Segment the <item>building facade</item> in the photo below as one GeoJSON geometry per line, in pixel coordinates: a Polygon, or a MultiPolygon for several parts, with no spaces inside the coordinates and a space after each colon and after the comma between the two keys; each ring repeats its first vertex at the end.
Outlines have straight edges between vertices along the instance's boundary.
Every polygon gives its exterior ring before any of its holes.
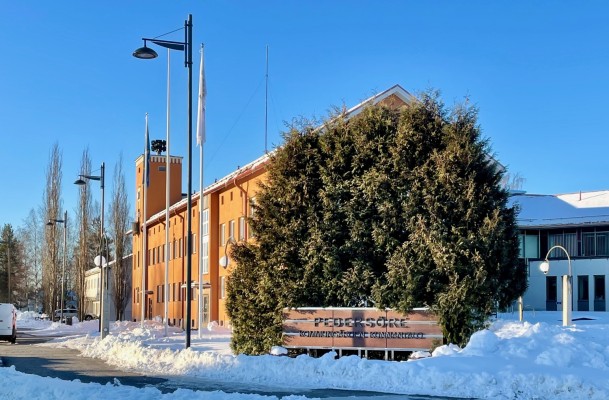
{"type": "MultiPolygon", "coordinates": [[[[101,293],[101,267],[95,267],[85,271],[85,303],[84,316],[91,316],[95,318],[99,318],[101,314],[101,307],[100,303],[101,293]]],[[[107,313],[109,320],[113,321],[117,319],[114,291],[114,280],[112,276],[112,271],[116,263],[114,260],[108,263],[108,283],[107,285],[108,291],[106,295],[108,307],[107,313]]],[[[130,254],[123,258],[123,263],[125,271],[125,279],[130,285],[132,281],[132,255],[130,254]]],[[[132,304],[131,291],[127,291],[127,297],[124,312],[124,320],[131,320],[132,312],[132,304]]]]}
{"type": "Polygon", "coordinates": [[[525,309],[544,310],[563,310],[562,297],[563,285],[561,277],[572,271],[572,302],[574,311],[607,311],[608,307],[606,290],[609,276],[609,191],[596,191],[557,195],[532,195],[523,193],[512,196],[512,203],[519,207],[518,224],[520,231],[520,256],[527,265],[529,286],[523,298],[525,309]],[[547,257],[550,265],[549,271],[545,275],[540,269],[540,265],[547,257]],[[555,246],[563,247],[551,250],[555,246]]]}
{"type": "Polygon", "coordinates": [[[166,299],[169,325],[185,327],[186,307],[186,290],[191,290],[191,328],[199,327],[198,304],[202,305],[202,325],[206,326],[210,321],[217,321],[219,325],[227,325],[229,321],[224,304],[226,296],[226,281],[230,268],[230,262],[221,264],[221,257],[228,256],[232,244],[250,239],[249,228],[247,220],[251,213],[251,204],[266,174],[264,166],[268,160],[267,155],[241,168],[205,189],[202,202],[200,192],[192,195],[191,218],[192,244],[191,271],[192,282],[189,286],[186,281],[187,234],[186,203],[181,194],[181,157],[171,157],[170,173],[172,177],[170,184],[170,196],[174,201],[169,208],[169,225],[165,211],[166,161],[165,156],[152,156],[149,163],[150,175],[149,185],[146,189],[147,217],[144,225],[144,184],[142,180],[144,156],[140,156],[136,162],[137,195],[136,210],[138,221],[134,224],[133,243],[132,315],[134,321],[157,318],[164,319],[166,299]],[[146,231],[146,251],[142,250],[144,245],[143,237],[146,231]],[[200,274],[202,278],[201,294],[198,283],[200,274]],[[165,285],[165,273],[169,277],[165,285]]]}

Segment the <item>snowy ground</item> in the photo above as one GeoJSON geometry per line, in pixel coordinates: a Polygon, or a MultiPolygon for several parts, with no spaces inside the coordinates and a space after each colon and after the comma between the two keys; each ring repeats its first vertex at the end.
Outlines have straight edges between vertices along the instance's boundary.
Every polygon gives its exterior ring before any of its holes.
{"type": "MultiPolygon", "coordinates": [[[[190,349],[184,349],[185,337],[183,332],[170,327],[166,337],[161,323],[148,322],[143,329],[139,323],[119,322],[111,325],[111,333],[103,341],[99,338],[97,320],[67,326],[33,319],[22,313],[17,326],[31,328],[41,334],[60,334],[64,336],[43,345],[79,349],[84,356],[103,359],[121,369],[159,376],[178,376],[291,388],[328,388],[363,390],[395,393],[489,399],[609,399],[609,313],[573,313],[574,326],[562,327],[560,312],[526,312],[524,322],[518,322],[516,314],[500,315],[490,328],[476,333],[463,350],[451,345],[438,348],[430,358],[405,362],[367,360],[352,356],[335,359],[332,354],[316,359],[305,356],[294,358],[271,356],[234,356],[229,349],[230,332],[217,327],[205,331],[201,338],[193,331],[190,349]]],[[[12,382],[0,385],[0,399],[82,399],[90,400],[114,398],[127,399],[274,399],[268,396],[184,390],[163,394],[154,388],[139,389],[120,385],[83,384],[78,381],[70,382],[22,374],[11,368],[0,368],[0,382],[12,382]]],[[[292,395],[282,399],[302,399],[302,396],[292,395]]]]}

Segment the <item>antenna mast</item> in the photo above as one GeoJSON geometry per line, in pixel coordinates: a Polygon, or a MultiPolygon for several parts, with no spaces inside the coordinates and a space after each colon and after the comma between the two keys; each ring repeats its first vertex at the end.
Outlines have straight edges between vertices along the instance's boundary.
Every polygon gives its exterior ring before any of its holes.
{"type": "Polygon", "coordinates": [[[265,86],[265,126],[264,130],[265,138],[265,153],[269,152],[268,151],[267,144],[267,137],[268,115],[268,50],[269,46],[267,44],[266,47],[266,65],[265,86]]]}

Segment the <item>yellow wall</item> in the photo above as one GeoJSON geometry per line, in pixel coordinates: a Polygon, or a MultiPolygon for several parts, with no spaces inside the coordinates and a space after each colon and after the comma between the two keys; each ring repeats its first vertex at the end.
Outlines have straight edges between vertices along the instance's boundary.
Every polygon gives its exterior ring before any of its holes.
{"type": "MultiPolygon", "coordinates": [[[[143,202],[142,181],[143,172],[142,163],[143,157],[136,159],[136,194],[139,190],[141,194],[136,201],[136,213],[139,217],[139,232],[134,232],[133,239],[133,319],[139,321],[142,315],[141,295],[142,281],[142,264],[147,264],[145,289],[153,292],[146,295],[144,319],[164,316],[164,297],[162,287],[165,281],[165,173],[159,171],[157,167],[166,163],[163,156],[151,160],[151,171],[147,197],[147,243],[146,262],[142,257],[143,202]]],[[[225,243],[228,239],[229,223],[232,219],[235,223],[234,239],[239,241],[239,217],[249,217],[250,209],[249,203],[259,190],[259,182],[266,178],[265,165],[261,164],[254,167],[235,172],[231,177],[211,186],[205,193],[206,200],[204,208],[209,208],[209,273],[203,275],[203,281],[211,283],[211,288],[204,289],[203,294],[210,296],[210,320],[225,326],[230,324],[225,307],[225,297],[221,297],[222,282],[229,274],[234,262],[224,269],[218,264],[226,249],[230,254],[230,244],[224,246],[219,238],[221,224],[226,224],[225,243]]],[[[172,200],[170,210],[169,244],[171,257],[169,263],[168,320],[170,324],[185,327],[184,320],[186,314],[185,301],[185,289],[180,288],[186,281],[186,202],[174,194],[180,194],[181,181],[179,177],[174,178],[174,174],[181,174],[181,158],[171,170],[172,179],[170,191],[172,200]],[[181,244],[182,250],[178,249],[181,244]]],[[[193,235],[193,253],[191,259],[191,277],[194,282],[198,282],[199,260],[201,256],[199,226],[199,194],[192,195],[192,212],[191,227],[193,235]]],[[[198,327],[198,309],[199,299],[198,288],[192,291],[191,313],[193,329],[198,327]]],[[[250,238],[246,227],[245,238],[250,238]]]]}
{"type": "MultiPolygon", "coordinates": [[[[264,170],[254,174],[241,176],[232,181],[230,184],[213,194],[216,200],[215,214],[212,209],[215,222],[215,234],[210,239],[210,247],[215,248],[217,252],[216,265],[219,265],[220,258],[224,256],[226,250],[229,260],[231,243],[229,242],[230,232],[230,222],[233,221],[235,226],[233,234],[233,239],[240,242],[240,236],[245,236],[246,241],[250,239],[249,225],[245,222],[245,233],[240,235],[240,223],[239,218],[244,217],[247,219],[250,215],[250,202],[256,195],[259,190],[259,183],[267,178],[264,170]],[[225,228],[223,241],[220,234],[220,227],[224,224],[225,228]]],[[[225,306],[226,294],[223,298],[221,292],[218,301],[218,320],[220,324],[226,324],[229,320],[225,306]]],[[[226,280],[235,262],[229,262],[228,268],[218,267],[217,285],[222,291],[222,280],[226,285],[226,280]]]]}

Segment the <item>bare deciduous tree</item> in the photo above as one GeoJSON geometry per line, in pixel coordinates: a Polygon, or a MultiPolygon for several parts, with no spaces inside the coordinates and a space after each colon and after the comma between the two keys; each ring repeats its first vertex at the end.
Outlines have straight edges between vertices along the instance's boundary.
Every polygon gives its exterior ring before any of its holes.
{"type": "MultiPolygon", "coordinates": [[[[85,314],[94,311],[91,302],[98,301],[97,298],[86,299],[85,282],[86,271],[93,267],[94,248],[96,242],[92,233],[92,208],[91,191],[88,184],[80,186],[78,203],[77,208],[77,214],[78,238],[75,250],[75,259],[76,261],[74,277],[75,290],[77,297],[79,319],[82,320],[85,314]]],[[[82,154],[80,168],[80,175],[91,175],[91,162],[88,149],[85,149],[82,154]]]]}
{"type": "Polygon", "coordinates": [[[19,229],[19,241],[22,245],[24,270],[26,279],[28,305],[31,304],[35,310],[41,309],[41,300],[40,296],[42,287],[42,278],[40,242],[43,235],[42,229],[44,225],[35,210],[31,209],[27,218],[24,222],[24,226],[19,229]]]}
{"type": "Polygon", "coordinates": [[[129,299],[130,275],[130,265],[126,263],[124,257],[129,254],[130,242],[127,237],[126,233],[128,228],[129,218],[129,206],[122,164],[122,153],[114,169],[113,192],[110,207],[110,232],[114,246],[114,256],[115,264],[112,270],[112,275],[114,291],[114,303],[116,312],[117,320],[123,320],[126,306],[129,299]]]}
{"type": "Polygon", "coordinates": [[[522,189],[526,180],[523,176],[519,173],[506,172],[503,177],[501,182],[501,186],[509,190],[513,190],[518,191],[522,189]]]}
{"type": "MultiPolygon", "coordinates": [[[[42,285],[44,296],[43,311],[52,314],[55,308],[59,305],[59,301],[61,282],[61,257],[62,241],[63,237],[62,232],[54,225],[44,231],[44,238],[42,262],[42,285]]],[[[61,211],[62,155],[57,142],[52,147],[46,173],[46,185],[43,197],[43,221],[53,220],[59,218],[61,211]]]]}

